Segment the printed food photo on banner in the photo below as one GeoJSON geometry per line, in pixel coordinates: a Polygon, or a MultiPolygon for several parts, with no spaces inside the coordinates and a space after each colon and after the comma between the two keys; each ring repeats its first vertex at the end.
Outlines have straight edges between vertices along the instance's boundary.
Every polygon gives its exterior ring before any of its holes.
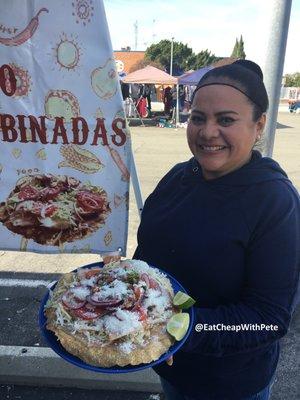
{"type": "Polygon", "coordinates": [[[101,254],[118,251],[125,256],[128,230],[128,203],[126,193],[129,193],[131,146],[118,77],[102,2],[91,0],[62,2],[58,0],[51,2],[36,0],[21,2],[13,0],[8,3],[1,0],[1,23],[4,28],[0,38],[0,80],[1,84],[0,97],[1,110],[0,119],[1,160],[0,185],[0,249],[60,253],[88,252],[101,254]],[[39,69],[34,61],[39,59],[39,69]],[[10,28],[13,20],[14,28],[10,28]]]}

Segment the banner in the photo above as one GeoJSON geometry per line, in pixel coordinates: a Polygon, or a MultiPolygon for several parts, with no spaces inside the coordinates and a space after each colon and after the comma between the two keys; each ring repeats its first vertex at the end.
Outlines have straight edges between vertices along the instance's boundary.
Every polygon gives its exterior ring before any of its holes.
{"type": "Polygon", "coordinates": [[[121,255],[125,255],[128,224],[129,170],[131,152],[130,139],[125,118],[120,88],[102,0],[0,0],[0,231],[0,249],[54,253],[58,252],[103,253],[119,250],[121,255]]]}

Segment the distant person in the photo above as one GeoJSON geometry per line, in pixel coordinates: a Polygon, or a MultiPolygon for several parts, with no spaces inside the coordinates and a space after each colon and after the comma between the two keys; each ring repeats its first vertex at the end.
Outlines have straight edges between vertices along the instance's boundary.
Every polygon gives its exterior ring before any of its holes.
{"type": "Polygon", "coordinates": [[[121,82],[121,87],[122,97],[124,101],[128,98],[130,94],[129,91],[129,84],[128,84],[121,82]]]}
{"type": "Polygon", "coordinates": [[[138,84],[130,84],[130,96],[135,103],[136,103],[139,98],[140,89],[140,85],[138,84]]]}
{"type": "MultiPolygon", "coordinates": [[[[179,97],[179,109],[180,111],[183,109],[184,105],[184,100],[185,96],[184,89],[183,85],[179,85],[178,91],[179,97]]],[[[172,101],[172,106],[173,110],[176,109],[177,105],[177,87],[175,86],[171,89],[172,101]]]]}
{"type": "Polygon", "coordinates": [[[187,141],[193,157],[188,161],[177,164],[163,177],[145,203],[138,232],[138,245],[133,257],[161,268],[176,278],[196,301],[195,308],[195,321],[190,336],[171,361],[153,367],[160,377],[166,400],[269,400],[280,351],[279,340],[287,333],[299,291],[300,255],[300,201],[298,192],[280,165],[271,158],[262,156],[255,146],[260,140],[265,127],[268,99],[260,66],[250,61],[240,60],[231,64],[210,70],[199,82],[193,97],[191,115],[187,129],[187,141]]]}
{"type": "Polygon", "coordinates": [[[169,116],[171,115],[172,101],[171,87],[169,86],[167,86],[164,90],[163,96],[164,110],[165,115],[169,116]]]}
{"type": "Polygon", "coordinates": [[[150,115],[151,111],[151,85],[149,84],[143,84],[140,90],[140,96],[141,96],[147,100],[147,108],[149,112],[150,115]]]}

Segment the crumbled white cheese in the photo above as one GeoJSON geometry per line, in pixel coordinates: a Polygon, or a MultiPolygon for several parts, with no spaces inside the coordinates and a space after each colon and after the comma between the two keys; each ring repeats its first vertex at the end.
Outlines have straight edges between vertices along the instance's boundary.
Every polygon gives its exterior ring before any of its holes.
{"type": "Polygon", "coordinates": [[[56,316],[56,320],[58,324],[58,325],[63,326],[65,325],[65,322],[70,322],[71,318],[70,316],[61,305],[62,304],[57,304],[56,311],[55,309],[56,316]]]}
{"type": "Polygon", "coordinates": [[[88,295],[89,297],[90,293],[90,289],[86,286],[76,286],[78,287],[73,287],[71,290],[77,298],[81,300],[85,300],[88,295]]]}
{"type": "Polygon", "coordinates": [[[95,319],[92,324],[88,322],[90,321],[84,320],[79,320],[79,319],[74,321],[74,333],[77,331],[85,330],[92,331],[102,331],[103,329],[103,320],[101,319],[95,319]]]}
{"type": "Polygon", "coordinates": [[[57,225],[56,222],[51,219],[52,218],[47,217],[45,218],[40,218],[39,220],[42,226],[48,227],[50,228],[56,225],[57,225]]]}
{"type": "Polygon", "coordinates": [[[84,286],[90,286],[90,287],[94,286],[99,278],[98,276],[92,276],[91,278],[87,279],[83,279],[79,282],[84,286]]]}
{"type": "Polygon", "coordinates": [[[126,354],[132,353],[131,352],[134,347],[133,343],[129,341],[125,341],[127,342],[120,343],[118,347],[119,347],[120,350],[126,354]]]}
{"type": "Polygon", "coordinates": [[[136,329],[142,327],[141,321],[140,323],[139,318],[137,313],[132,312],[118,308],[115,315],[108,315],[103,317],[104,324],[104,328],[109,332],[115,334],[122,335],[126,335],[132,332],[136,329]]]}
{"type": "Polygon", "coordinates": [[[145,298],[143,302],[143,306],[146,308],[151,307],[155,308],[157,312],[157,313],[162,314],[169,305],[169,297],[165,294],[158,290],[152,289],[148,289],[147,293],[147,297],[145,298]]]}
{"type": "Polygon", "coordinates": [[[123,260],[125,261],[121,261],[121,267],[123,262],[123,267],[126,266],[130,266],[131,268],[132,269],[141,274],[143,273],[147,273],[147,274],[155,279],[159,279],[161,277],[167,278],[167,275],[161,272],[158,268],[150,267],[146,262],[139,260],[123,260]]]}
{"type": "Polygon", "coordinates": [[[122,295],[126,295],[128,291],[128,285],[124,282],[123,282],[116,279],[109,284],[110,285],[105,285],[101,287],[100,291],[96,294],[100,301],[101,300],[109,298],[121,297],[122,295]]]}

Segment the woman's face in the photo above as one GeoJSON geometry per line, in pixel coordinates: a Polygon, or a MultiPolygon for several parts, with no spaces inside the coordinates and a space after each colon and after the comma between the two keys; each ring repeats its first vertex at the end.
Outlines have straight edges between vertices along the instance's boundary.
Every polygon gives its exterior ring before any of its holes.
{"type": "Polygon", "coordinates": [[[192,111],[187,130],[187,138],[190,149],[194,156],[201,166],[203,173],[204,179],[213,179],[224,175],[240,167],[249,161],[252,149],[258,136],[262,134],[266,118],[265,114],[256,122],[253,121],[253,108],[245,95],[232,87],[218,84],[203,87],[197,91],[192,105],[192,111]]]}

